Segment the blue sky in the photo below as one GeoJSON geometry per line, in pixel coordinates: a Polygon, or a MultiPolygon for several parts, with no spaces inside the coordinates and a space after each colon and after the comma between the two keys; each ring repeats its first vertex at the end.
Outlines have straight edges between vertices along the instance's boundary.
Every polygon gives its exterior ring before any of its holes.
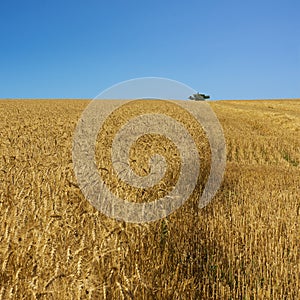
{"type": "Polygon", "coordinates": [[[77,0],[11,1],[0,1],[0,98],[93,98],[105,89],[119,82],[139,77],[151,76],[165,77],[185,83],[197,91],[209,94],[214,99],[300,98],[300,0],[294,0],[212,1],[156,1],[115,1],[77,0]]]}

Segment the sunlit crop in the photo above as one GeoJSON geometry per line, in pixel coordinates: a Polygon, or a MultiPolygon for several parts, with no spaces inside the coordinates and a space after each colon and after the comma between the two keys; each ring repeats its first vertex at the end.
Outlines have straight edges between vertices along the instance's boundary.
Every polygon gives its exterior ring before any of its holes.
{"type": "MultiPolygon", "coordinates": [[[[187,115],[179,115],[183,123],[193,131],[202,161],[201,176],[196,190],[182,207],[166,218],[155,222],[143,224],[133,224],[112,220],[95,209],[84,197],[79,188],[74,174],[72,160],[72,139],[76,124],[88,101],[70,100],[3,101],[0,107],[0,299],[248,299],[300,299],[300,101],[227,101],[209,102],[223,126],[227,149],[227,165],[222,185],[213,201],[203,209],[198,210],[198,198],[203,188],[209,167],[209,146],[201,129],[195,127],[187,115]]],[[[128,188],[112,175],[110,163],[97,152],[97,161],[100,173],[114,192],[125,198],[129,196],[136,201],[149,201],[168,192],[180,169],[180,162],[176,150],[170,141],[147,136],[132,148],[131,159],[132,168],[142,175],[147,172],[147,160],[143,158],[143,151],[163,153],[171,165],[163,182],[148,194],[128,188]]],[[[108,135],[113,134],[113,126],[117,126],[111,121],[106,129],[108,135]]],[[[97,147],[105,145],[106,140],[100,133],[97,147]]],[[[122,123],[133,112],[129,111],[117,120],[122,123]]]]}

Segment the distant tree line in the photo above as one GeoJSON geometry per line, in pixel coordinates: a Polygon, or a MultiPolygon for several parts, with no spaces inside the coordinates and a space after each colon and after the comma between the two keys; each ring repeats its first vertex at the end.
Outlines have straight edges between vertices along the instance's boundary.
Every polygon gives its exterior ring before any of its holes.
{"type": "Polygon", "coordinates": [[[205,100],[210,98],[210,96],[209,95],[201,94],[198,92],[197,93],[192,95],[193,96],[189,96],[190,101],[191,100],[200,101],[205,101],[205,100]]]}

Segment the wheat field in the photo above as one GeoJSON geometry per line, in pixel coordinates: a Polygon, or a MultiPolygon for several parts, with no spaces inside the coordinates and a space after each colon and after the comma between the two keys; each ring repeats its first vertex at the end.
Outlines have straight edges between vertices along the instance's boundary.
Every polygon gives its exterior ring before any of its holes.
{"type": "MultiPolygon", "coordinates": [[[[203,209],[198,209],[197,200],[203,189],[210,164],[208,143],[203,131],[196,126],[190,116],[182,114],[175,109],[169,112],[181,120],[190,130],[197,145],[203,163],[196,189],[184,205],[166,218],[151,223],[133,224],[111,219],[95,209],[84,197],[75,178],[72,161],[72,138],[78,120],[89,100],[0,100],[0,300],[13,299],[247,299],[300,299],[300,100],[284,100],[242,101],[223,101],[209,102],[223,127],[227,150],[227,164],[221,187],[211,203],[203,209]]],[[[131,158],[132,168],[141,175],[148,172],[146,157],[155,152],[161,153],[171,165],[167,171],[162,183],[144,193],[120,183],[111,170],[111,164],[100,152],[102,145],[109,148],[114,126],[119,126],[131,116],[132,110],[128,109],[109,121],[97,140],[97,160],[99,171],[112,191],[124,197],[135,195],[134,201],[150,201],[154,198],[168,193],[180,170],[180,160],[175,148],[169,141],[147,136],[132,149],[131,158]]]]}

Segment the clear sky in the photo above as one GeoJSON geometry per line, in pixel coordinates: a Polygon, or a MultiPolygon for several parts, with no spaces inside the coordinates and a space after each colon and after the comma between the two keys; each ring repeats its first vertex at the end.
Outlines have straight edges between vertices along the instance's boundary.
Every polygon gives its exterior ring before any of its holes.
{"type": "Polygon", "coordinates": [[[0,5],[0,98],[93,98],[103,90],[119,82],[137,77],[158,76],[180,81],[190,86],[201,93],[209,94],[215,99],[300,98],[300,0],[269,0],[235,1],[231,0],[181,1],[158,0],[144,1],[57,0],[1,0],[0,5]]]}

